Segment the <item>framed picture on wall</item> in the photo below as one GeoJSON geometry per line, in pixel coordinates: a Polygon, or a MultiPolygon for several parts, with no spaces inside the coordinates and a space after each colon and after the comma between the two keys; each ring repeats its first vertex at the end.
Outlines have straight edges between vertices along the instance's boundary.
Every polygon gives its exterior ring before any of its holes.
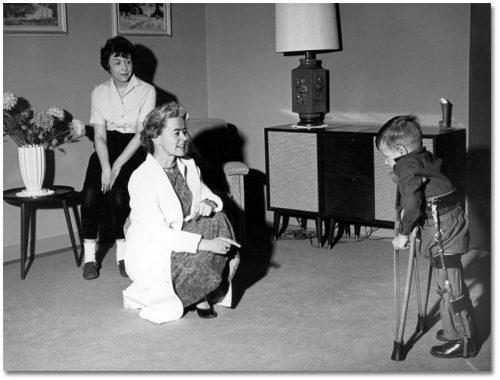
{"type": "Polygon", "coordinates": [[[66,13],[66,4],[56,3],[3,3],[3,28],[4,34],[31,35],[54,35],[67,34],[66,13]]]}
{"type": "Polygon", "coordinates": [[[171,4],[167,3],[119,3],[117,4],[112,4],[113,30],[114,35],[130,36],[171,37],[171,4]]]}

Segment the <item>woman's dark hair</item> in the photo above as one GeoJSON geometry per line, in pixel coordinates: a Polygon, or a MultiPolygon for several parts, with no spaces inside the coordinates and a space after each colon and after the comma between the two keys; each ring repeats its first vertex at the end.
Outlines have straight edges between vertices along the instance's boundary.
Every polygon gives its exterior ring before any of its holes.
{"type": "Polygon", "coordinates": [[[101,49],[100,54],[100,62],[105,71],[109,72],[110,69],[109,64],[109,60],[112,55],[115,54],[120,57],[126,58],[130,56],[133,63],[135,56],[135,49],[132,43],[127,39],[121,36],[115,36],[115,37],[108,39],[105,44],[101,49]]]}
{"type": "Polygon", "coordinates": [[[143,124],[144,126],[140,134],[141,143],[148,153],[154,154],[154,145],[152,139],[158,137],[161,133],[162,129],[166,126],[167,119],[180,117],[186,119],[187,113],[177,102],[170,102],[156,108],[149,113],[146,117],[143,124]]]}
{"type": "Polygon", "coordinates": [[[421,127],[417,120],[417,117],[413,115],[401,115],[392,118],[381,127],[376,137],[376,146],[379,150],[382,144],[386,145],[389,148],[393,148],[398,145],[401,145],[413,150],[422,146],[422,136],[421,127]]]}

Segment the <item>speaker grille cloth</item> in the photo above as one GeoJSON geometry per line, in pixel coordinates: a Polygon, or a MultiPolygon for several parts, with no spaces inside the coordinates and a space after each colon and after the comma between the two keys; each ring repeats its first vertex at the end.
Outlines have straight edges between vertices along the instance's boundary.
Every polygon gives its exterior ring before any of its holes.
{"type": "MultiPolygon", "coordinates": [[[[375,201],[375,219],[386,221],[394,221],[394,216],[396,192],[397,188],[395,183],[391,179],[390,174],[392,171],[390,167],[385,164],[385,157],[376,149],[375,138],[373,139],[374,145],[374,165],[375,201]]],[[[433,140],[423,138],[423,144],[427,149],[427,150],[433,153],[433,140]]]]}
{"type": "Polygon", "coordinates": [[[315,212],[319,212],[318,187],[318,169],[317,136],[313,133],[293,133],[270,131],[268,134],[269,178],[270,207],[315,212]]]}

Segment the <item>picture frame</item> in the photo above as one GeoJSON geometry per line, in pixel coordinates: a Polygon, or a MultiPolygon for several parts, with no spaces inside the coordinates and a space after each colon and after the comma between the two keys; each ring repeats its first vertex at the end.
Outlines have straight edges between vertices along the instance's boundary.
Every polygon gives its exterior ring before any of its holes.
{"type": "Polygon", "coordinates": [[[13,35],[63,35],[67,34],[66,4],[60,3],[3,3],[3,30],[4,34],[13,35]]]}
{"type": "Polygon", "coordinates": [[[112,5],[112,17],[113,35],[117,35],[133,37],[172,37],[171,24],[171,3],[116,3],[112,5]]]}

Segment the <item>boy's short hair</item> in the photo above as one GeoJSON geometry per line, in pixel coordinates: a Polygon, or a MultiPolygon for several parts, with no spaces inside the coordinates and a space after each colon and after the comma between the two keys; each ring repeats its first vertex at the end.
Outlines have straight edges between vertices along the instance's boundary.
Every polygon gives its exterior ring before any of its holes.
{"type": "Polygon", "coordinates": [[[379,131],[376,137],[376,146],[379,150],[382,143],[391,149],[399,145],[404,146],[411,151],[422,146],[422,134],[421,127],[417,120],[417,117],[413,115],[401,115],[393,118],[386,122],[379,131]]]}
{"type": "Polygon", "coordinates": [[[109,60],[112,55],[115,54],[120,57],[126,58],[130,56],[133,63],[135,58],[135,49],[133,44],[127,39],[121,36],[115,36],[115,37],[108,39],[105,44],[101,49],[100,54],[100,62],[105,71],[110,71],[109,60]]]}

